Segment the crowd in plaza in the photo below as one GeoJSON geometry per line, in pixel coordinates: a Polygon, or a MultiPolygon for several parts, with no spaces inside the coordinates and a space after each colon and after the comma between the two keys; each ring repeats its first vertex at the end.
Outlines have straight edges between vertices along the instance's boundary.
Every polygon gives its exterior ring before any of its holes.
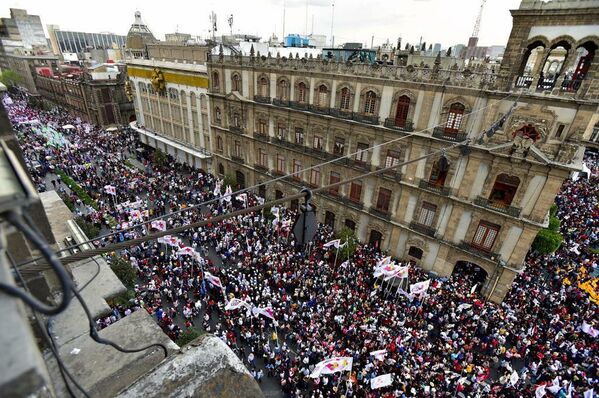
{"type": "MultiPolygon", "coordinates": [[[[360,243],[348,260],[337,255],[334,230],[321,225],[310,247],[296,249],[290,229],[297,212],[281,207],[278,212],[249,213],[189,230],[168,240],[152,240],[118,253],[133,265],[139,279],[130,305],[115,309],[112,316],[97,321],[101,328],[136,310],[147,310],[174,341],[185,328],[203,329],[222,338],[243,360],[257,380],[267,377],[277,378],[286,397],[550,397],[593,398],[599,391],[599,326],[597,290],[597,255],[589,248],[599,240],[599,155],[588,153],[585,160],[593,172],[590,177],[566,182],[556,199],[564,242],[555,254],[543,256],[530,252],[525,267],[501,304],[492,303],[479,294],[472,274],[455,272],[450,278],[433,278],[415,264],[396,262],[409,268],[408,280],[394,278],[386,282],[373,274],[387,259],[377,248],[360,243]],[[351,370],[329,373],[315,371],[319,362],[331,358],[351,358],[351,370]],[[409,284],[431,280],[426,293],[409,295],[409,284]],[[373,378],[391,374],[391,384],[373,388],[373,378]],[[194,248],[192,255],[183,248],[194,248]]],[[[41,190],[49,178],[51,186],[75,203],[75,212],[87,222],[103,228],[97,246],[143,236],[163,226],[148,223],[151,218],[163,215],[168,229],[264,202],[256,195],[226,197],[198,208],[188,208],[222,196],[226,185],[215,176],[172,161],[166,167],[153,163],[150,156],[136,150],[141,144],[128,130],[111,132],[84,123],[57,109],[45,111],[28,107],[25,98],[15,97],[8,110],[33,179],[41,190]],[[65,133],[65,145],[47,145],[45,136],[32,130],[31,120],[65,133]],[[96,206],[87,204],[55,174],[59,168],[88,193],[96,206]],[[145,167],[132,167],[127,158],[134,158],[145,167]],[[61,130],[63,125],[73,125],[73,129],[61,130]]]]}

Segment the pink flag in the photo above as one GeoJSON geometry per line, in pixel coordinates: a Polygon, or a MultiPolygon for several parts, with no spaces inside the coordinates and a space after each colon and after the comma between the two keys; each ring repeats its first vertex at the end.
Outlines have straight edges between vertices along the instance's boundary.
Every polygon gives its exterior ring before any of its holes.
{"type": "Polygon", "coordinates": [[[430,285],[430,280],[425,280],[427,281],[420,282],[413,284],[410,285],[410,293],[416,295],[426,293],[430,285]]]}
{"type": "Polygon", "coordinates": [[[408,278],[409,268],[409,266],[405,266],[403,267],[398,267],[395,273],[391,275],[386,276],[383,280],[388,280],[393,278],[397,278],[402,279],[408,278]]]}
{"type": "Polygon", "coordinates": [[[166,221],[162,220],[151,221],[151,227],[154,229],[161,231],[166,231],[167,227],[166,221]]]}
{"type": "Polygon", "coordinates": [[[252,310],[253,315],[256,316],[262,315],[266,317],[274,320],[274,313],[272,308],[270,307],[261,308],[259,307],[253,307],[252,310]]]}
{"type": "Polygon", "coordinates": [[[208,282],[217,287],[222,289],[223,287],[220,278],[217,277],[213,275],[209,272],[205,272],[205,278],[208,282]]]}
{"type": "Polygon", "coordinates": [[[351,371],[353,362],[353,357],[334,357],[323,361],[315,365],[314,369],[310,377],[313,378],[319,377],[324,374],[332,374],[336,372],[351,371]]]}

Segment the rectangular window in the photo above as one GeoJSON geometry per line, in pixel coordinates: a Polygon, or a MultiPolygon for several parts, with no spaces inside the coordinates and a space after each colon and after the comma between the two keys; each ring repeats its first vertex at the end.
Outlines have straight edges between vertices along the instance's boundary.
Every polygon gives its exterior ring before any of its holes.
{"type": "Polygon", "coordinates": [[[261,149],[260,150],[260,165],[264,167],[267,167],[267,154],[265,150],[261,149]]]}
{"type": "Polygon", "coordinates": [[[267,136],[268,128],[266,121],[262,120],[260,120],[259,123],[259,133],[267,136]]]}
{"type": "Polygon", "coordinates": [[[354,202],[360,202],[361,196],[362,187],[362,183],[360,181],[356,181],[351,183],[350,190],[350,200],[354,202]]]}
{"type": "Polygon", "coordinates": [[[335,142],[333,150],[334,154],[341,155],[344,153],[345,139],[341,137],[335,137],[335,142]]]}
{"type": "Polygon", "coordinates": [[[384,188],[380,188],[376,206],[377,210],[384,212],[388,212],[389,210],[391,198],[391,194],[392,194],[391,190],[384,188]]]}
{"type": "Polygon", "coordinates": [[[304,143],[304,132],[302,128],[296,128],[295,131],[295,143],[299,145],[303,145],[304,143]]]}
{"type": "Polygon", "coordinates": [[[294,160],[293,163],[293,173],[292,178],[296,179],[301,180],[301,175],[302,165],[300,161],[296,160],[294,160]]]}
{"type": "Polygon", "coordinates": [[[400,155],[398,151],[390,150],[387,152],[387,156],[385,162],[385,168],[396,166],[400,163],[400,158],[399,160],[400,155]]]}
{"type": "Polygon", "coordinates": [[[323,141],[322,137],[318,136],[314,136],[313,143],[313,145],[314,149],[321,150],[323,149],[323,141]]]}
{"type": "Polygon", "coordinates": [[[356,158],[355,159],[360,162],[367,162],[368,154],[368,145],[364,143],[358,143],[357,148],[356,158]]]}
{"type": "MultiPolygon", "coordinates": [[[[340,174],[336,172],[331,172],[330,175],[329,184],[333,184],[337,183],[341,180],[340,178],[340,174]]],[[[334,186],[336,187],[331,187],[328,192],[334,195],[339,195],[339,186],[334,186]]]]}
{"type": "Polygon", "coordinates": [[[496,225],[481,221],[478,226],[477,230],[472,241],[472,245],[480,249],[488,251],[491,250],[499,231],[500,227],[496,225]]]}
{"type": "Polygon", "coordinates": [[[235,141],[234,145],[235,155],[235,156],[240,157],[241,157],[241,145],[239,141],[235,141]]]}
{"type": "Polygon", "coordinates": [[[423,202],[418,221],[419,224],[424,225],[430,227],[432,226],[436,211],[437,207],[432,204],[427,202],[423,202]]]}
{"type": "Polygon", "coordinates": [[[316,168],[312,169],[311,168],[310,177],[310,184],[314,186],[319,186],[320,184],[320,170],[316,168]]]}
{"type": "Polygon", "coordinates": [[[284,173],[285,171],[285,159],[283,156],[277,155],[277,171],[281,173],[284,173]]]}
{"type": "Polygon", "coordinates": [[[561,139],[563,132],[565,128],[565,125],[563,124],[559,124],[556,132],[555,136],[557,139],[561,139]]]}
{"type": "Polygon", "coordinates": [[[286,133],[287,127],[286,129],[285,125],[280,124],[278,125],[277,134],[279,139],[284,140],[286,139],[286,137],[287,131],[286,133]]]}

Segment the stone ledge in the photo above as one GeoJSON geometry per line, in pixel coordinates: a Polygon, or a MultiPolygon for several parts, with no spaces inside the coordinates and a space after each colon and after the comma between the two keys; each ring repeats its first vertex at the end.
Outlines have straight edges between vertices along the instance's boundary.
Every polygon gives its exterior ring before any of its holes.
{"type": "Polygon", "coordinates": [[[242,396],[246,398],[262,398],[263,395],[258,385],[242,363],[223,341],[212,335],[203,335],[192,342],[178,353],[171,356],[152,371],[143,376],[129,387],[119,393],[117,397],[122,398],[183,397],[237,398],[242,396]]]}

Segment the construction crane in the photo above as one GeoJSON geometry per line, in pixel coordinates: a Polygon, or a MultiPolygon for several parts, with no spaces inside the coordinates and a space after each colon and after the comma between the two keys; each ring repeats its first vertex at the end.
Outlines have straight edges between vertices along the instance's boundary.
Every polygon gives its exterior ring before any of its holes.
{"type": "Polygon", "coordinates": [[[483,10],[485,4],[487,0],[482,0],[480,7],[479,13],[475,23],[473,32],[471,37],[478,37],[480,28],[483,10]]]}

